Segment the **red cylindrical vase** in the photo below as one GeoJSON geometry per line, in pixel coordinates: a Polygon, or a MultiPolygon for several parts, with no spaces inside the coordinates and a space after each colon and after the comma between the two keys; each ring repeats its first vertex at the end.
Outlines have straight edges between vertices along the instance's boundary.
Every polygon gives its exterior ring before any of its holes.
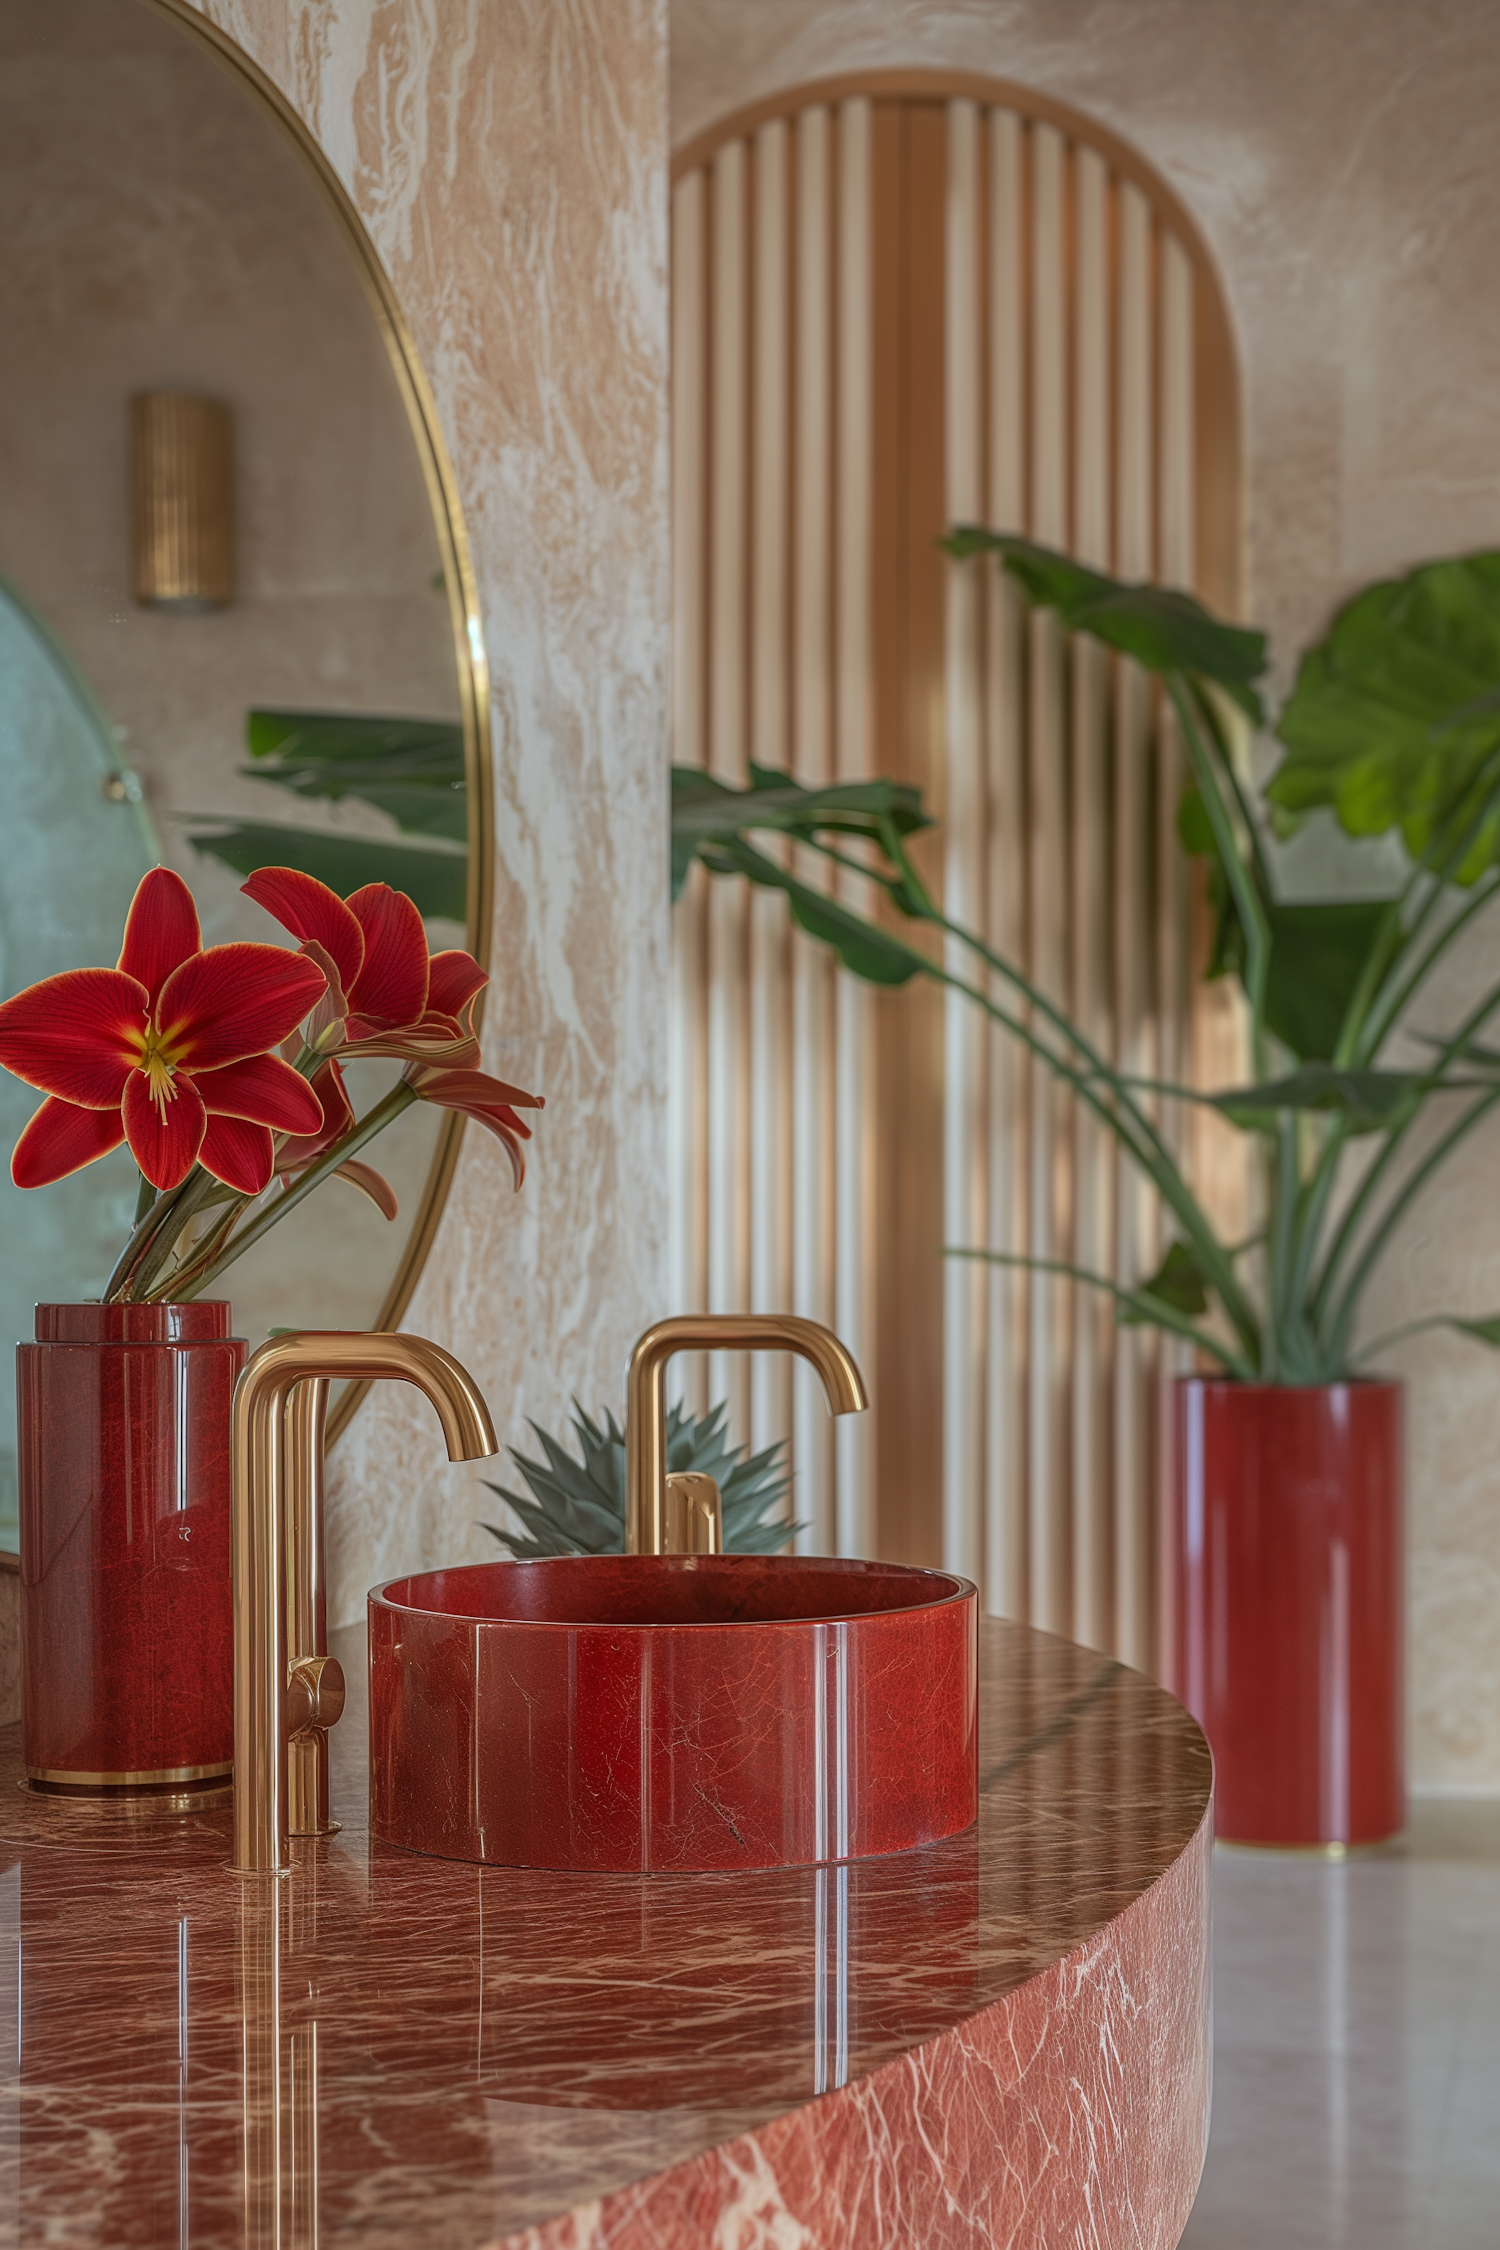
{"type": "Polygon", "coordinates": [[[1300,1388],[1185,1377],[1176,1383],[1165,1528],[1166,1682],[1199,1721],[1214,1751],[1216,1833],[1226,1840],[1273,1845],[1361,1844],[1389,1837],[1404,1825],[1402,1394],[1398,1384],[1370,1380],[1300,1388]]]}
{"type": "Polygon", "coordinates": [[[230,1775],[233,1750],[233,1648],[230,1549],[231,1399],[248,1347],[230,1334],[228,1303],[177,1304],[38,1304],[34,1343],[17,1346],[24,1758],[34,1785],[91,1791],[196,1787],[230,1775]]]}

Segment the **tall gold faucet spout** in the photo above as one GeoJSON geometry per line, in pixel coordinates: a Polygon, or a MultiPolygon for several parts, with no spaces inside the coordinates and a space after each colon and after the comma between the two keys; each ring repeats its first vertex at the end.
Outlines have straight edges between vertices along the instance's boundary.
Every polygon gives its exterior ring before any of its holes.
{"type": "Polygon", "coordinates": [[[310,1332],[277,1337],[253,1354],[236,1387],[233,1411],[231,1534],[234,1590],[234,1867],[243,1873],[277,1873],[285,1867],[288,1814],[288,1690],[298,1727],[326,1731],[342,1702],[338,1674],[315,1647],[295,1651],[296,1681],[290,1683],[287,1648],[289,1590],[297,1602],[293,1630],[315,1614],[321,1551],[321,1480],[310,1455],[321,1450],[321,1410],[328,1380],[396,1379],[413,1383],[437,1410],[450,1460],[486,1458],[497,1451],[496,1435],[484,1399],[466,1370],[441,1347],[419,1337],[353,1332],[310,1332]],[[314,1386],[313,1398],[287,1431],[288,1400],[299,1385],[314,1386]]]}
{"type": "Polygon", "coordinates": [[[792,1315],[684,1315],[657,1322],[638,1339],[631,1356],[627,1406],[627,1548],[630,1553],[663,1553],[666,1529],[664,1383],[666,1361],[682,1350],[789,1350],[808,1360],[821,1376],[830,1411],[835,1415],[864,1411],[870,1403],[856,1362],[836,1335],[818,1322],[792,1315]]]}

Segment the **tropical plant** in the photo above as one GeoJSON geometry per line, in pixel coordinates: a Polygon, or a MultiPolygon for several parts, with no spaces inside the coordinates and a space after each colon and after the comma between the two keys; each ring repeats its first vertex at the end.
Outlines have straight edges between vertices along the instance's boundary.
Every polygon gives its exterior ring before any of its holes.
{"type": "MultiPolygon", "coordinates": [[[[623,1553],[626,1527],[626,1456],[624,1435],[611,1412],[605,1414],[602,1428],[575,1400],[571,1425],[580,1451],[576,1458],[558,1438],[531,1424],[546,1458],[541,1463],[510,1449],[513,1462],[529,1489],[526,1495],[492,1483],[486,1487],[506,1502],[524,1527],[519,1533],[489,1523],[484,1526],[518,1560],[554,1555],[623,1553]]],[[[728,1439],[726,1402],[722,1402],[696,1420],[681,1403],[671,1406],[666,1420],[667,1466],[670,1473],[697,1471],[713,1477],[721,1492],[725,1552],[773,1554],[807,1526],[787,1522],[775,1513],[791,1483],[782,1463],[783,1441],[749,1457],[728,1439]]]]}
{"type": "Polygon", "coordinates": [[[43,980],[0,1004],[0,1065],[45,1096],[12,1153],[12,1177],[24,1188],[41,1188],[128,1143],[140,1176],[135,1227],[104,1289],[105,1302],[193,1299],[328,1177],[337,1174],[368,1193],[389,1219],[396,1201],[384,1179],[359,1159],[362,1148],[414,1101],[425,1101],[470,1116],[501,1140],[519,1187],[528,1128],[516,1112],[541,1100],[481,1072],[472,1010],[488,974],[461,949],[430,955],[421,917],[410,898],[379,883],[342,898],[310,875],[287,867],[261,869],[243,888],[299,941],[298,948],[242,942],[204,948],[192,893],[177,874],[158,866],[136,888],[117,966],[69,971],[43,980]],[[341,1066],[364,1056],[402,1062],[397,1083],[356,1120],[341,1066]]]}
{"type": "Polygon", "coordinates": [[[943,543],[958,561],[993,553],[1036,606],[1155,676],[1178,728],[1191,779],[1178,816],[1183,845],[1207,859],[1217,924],[1210,973],[1237,976],[1247,1004],[1251,1081],[1219,1091],[1139,1079],[1120,1069],[1022,968],[943,912],[913,863],[908,840],[928,823],[916,791],[884,781],[804,789],[789,774],[754,766],[744,790],[683,767],[673,773],[673,895],[693,863],[784,892],[795,920],[862,979],[893,986],[919,976],[960,993],[1036,1057],[1111,1134],[1158,1193],[1176,1236],[1156,1272],[1125,1284],[1061,1261],[953,1247],[948,1254],[1057,1273],[1109,1294],[1120,1322],[1150,1325],[1185,1339],[1234,1378],[1318,1384],[1346,1375],[1399,1335],[1441,1324],[1500,1345],[1500,1320],[1435,1315],[1360,1346],[1355,1326],[1370,1277],[1420,1193],[1500,1100],[1500,1056],[1480,1039],[1500,1004],[1500,983],[1491,984],[1447,1032],[1419,1034],[1417,1062],[1393,1062],[1389,1051],[1449,949],[1500,889],[1500,555],[1435,564],[1356,598],[1306,657],[1277,729],[1287,752],[1261,802],[1245,782],[1232,740],[1237,718],[1261,724],[1265,636],[1222,623],[1186,594],[1116,581],[1022,538],[966,527],[943,543]],[[1374,900],[1284,901],[1274,881],[1270,835],[1329,805],[1352,834],[1399,828],[1409,859],[1396,895],[1374,900]],[[1207,1104],[1249,1137],[1261,1163],[1263,1222],[1247,1243],[1221,1240],[1159,1121],[1162,1100],[1207,1104]],[[807,852],[840,869],[839,896],[806,879],[807,852]],[[1415,1125],[1440,1100],[1444,1113],[1428,1145],[1414,1143],[1415,1125]],[[848,901],[852,876],[883,912],[863,913],[848,901]],[[798,855],[766,848],[770,837],[804,846],[798,855]]]}
{"type": "Polygon", "coordinates": [[[356,799],[387,815],[402,834],[397,838],[351,836],[279,822],[220,821],[192,832],[190,839],[200,851],[247,875],[269,865],[284,863],[319,879],[342,895],[373,882],[384,882],[410,896],[425,919],[465,920],[467,887],[467,806],[462,729],[457,724],[417,718],[255,709],[247,714],[246,732],[250,763],[239,768],[241,776],[285,789],[303,801],[356,799]]]}

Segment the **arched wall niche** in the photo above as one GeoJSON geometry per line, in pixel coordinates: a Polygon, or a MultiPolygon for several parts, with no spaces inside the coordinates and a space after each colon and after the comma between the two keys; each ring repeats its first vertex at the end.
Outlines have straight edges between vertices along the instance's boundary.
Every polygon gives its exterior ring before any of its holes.
{"type": "MultiPolygon", "coordinates": [[[[1243,595],[1243,463],[1237,353],[1221,281],[1191,213],[1143,156],[1081,111],[1003,79],[924,69],[839,76],[788,89],[724,118],[678,151],[673,167],[674,756],[739,782],[753,759],[810,780],[882,774],[918,783],[940,822],[926,864],[948,903],[1146,1075],[1208,1068],[1234,1027],[1190,977],[1194,907],[1174,842],[1178,749],[1139,678],[1023,617],[1002,583],[940,557],[936,537],[955,520],[1018,529],[1105,569],[1188,587],[1231,616],[1243,595]]],[[[809,1545],[961,1567],[980,1580],[987,1605],[1152,1665],[1156,1650],[1155,1533],[1160,1347],[1071,1286],[940,1259],[943,1242],[1031,1251],[1138,1279],[1160,1254],[1160,1219],[1094,1126],[965,1006],[921,986],[876,994],[834,971],[769,898],[699,877],[675,915],[673,1082],[674,1297],[716,1309],[788,1307],[834,1321],[874,1375],[874,1429],[827,1428],[801,1376],[769,1364],[685,1369],[691,1395],[725,1393],[757,1446],[789,1430],[809,1545]]]]}

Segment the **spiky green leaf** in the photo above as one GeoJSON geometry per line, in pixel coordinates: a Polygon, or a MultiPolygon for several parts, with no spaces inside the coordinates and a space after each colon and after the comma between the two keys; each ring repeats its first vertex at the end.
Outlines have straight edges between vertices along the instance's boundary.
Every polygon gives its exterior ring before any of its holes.
{"type": "MultiPolygon", "coordinates": [[[[626,1453],[624,1435],[611,1412],[600,1426],[575,1400],[572,1421],[577,1457],[558,1438],[531,1424],[546,1459],[538,1461],[511,1450],[511,1457],[527,1488],[525,1493],[492,1484],[486,1488],[505,1500],[523,1527],[518,1533],[489,1523],[484,1526],[518,1560],[573,1553],[598,1554],[624,1552],[626,1524],[626,1453]]],[[[725,1552],[775,1553],[806,1526],[786,1522],[778,1512],[790,1487],[781,1441],[752,1456],[729,1440],[726,1402],[695,1419],[679,1402],[668,1411],[666,1434],[668,1472],[696,1471],[712,1476],[720,1488],[725,1552]]]]}

